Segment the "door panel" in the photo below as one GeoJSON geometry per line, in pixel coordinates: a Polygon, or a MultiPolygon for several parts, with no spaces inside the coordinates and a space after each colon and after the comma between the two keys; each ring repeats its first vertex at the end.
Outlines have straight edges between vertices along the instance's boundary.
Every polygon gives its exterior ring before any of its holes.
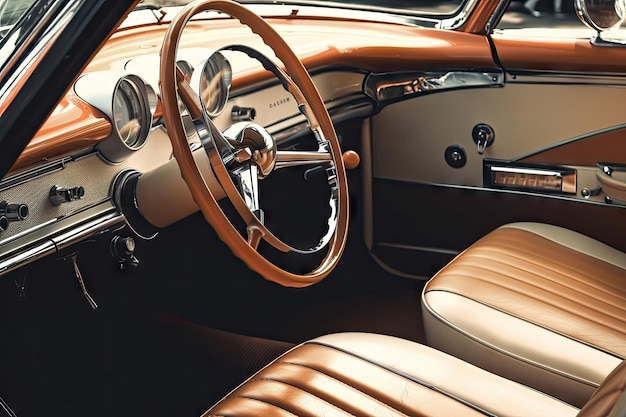
{"type": "Polygon", "coordinates": [[[372,175],[372,202],[367,218],[371,219],[369,243],[373,254],[382,264],[402,274],[427,278],[472,242],[496,227],[512,221],[539,221],[559,225],[588,234],[611,245],[626,250],[622,241],[626,206],[615,200],[607,202],[598,187],[596,162],[626,163],[626,115],[622,107],[626,99],[626,79],[604,73],[597,74],[549,73],[544,70],[507,72],[506,80],[501,87],[458,89],[427,94],[387,106],[371,119],[372,175]],[[524,186],[538,178],[523,171],[512,176],[513,186],[495,186],[486,180],[485,165],[490,160],[509,167],[561,168],[575,172],[573,192],[552,191],[524,186]],[[479,124],[488,124],[496,135],[493,143],[480,154],[471,132],[479,124]],[[451,146],[462,155],[457,168],[446,161],[446,151],[451,146]]]}
{"type": "MultiPolygon", "coordinates": [[[[374,176],[378,178],[471,186],[482,186],[483,157],[507,160],[524,158],[541,150],[549,149],[573,139],[581,139],[610,128],[623,125],[626,121],[623,105],[626,100],[626,79],[620,88],[613,85],[568,84],[566,80],[558,84],[543,84],[541,76],[521,81],[507,82],[503,87],[456,90],[432,94],[388,106],[372,119],[372,128],[374,164],[374,176]],[[472,132],[475,126],[482,123],[490,125],[495,133],[495,142],[480,155],[472,138],[472,132]],[[446,163],[444,156],[446,147],[457,144],[467,152],[467,164],[461,168],[453,168],[446,163]]],[[[607,149],[608,156],[614,151],[607,149]]]]}

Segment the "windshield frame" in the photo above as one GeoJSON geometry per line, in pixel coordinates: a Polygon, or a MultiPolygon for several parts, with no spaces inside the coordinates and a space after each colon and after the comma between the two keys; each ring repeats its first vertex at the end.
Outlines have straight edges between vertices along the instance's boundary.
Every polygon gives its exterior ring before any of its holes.
{"type": "MultiPolygon", "coordinates": [[[[255,0],[237,0],[238,2],[251,8],[258,14],[266,18],[319,18],[339,20],[367,21],[454,30],[460,28],[464,25],[480,0],[460,0],[457,8],[446,12],[437,12],[429,9],[415,10],[373,5],[334,1],[314,0],[310,1],[300,0],[291,1],[255,0]],[[349,11],[349,16],[337,14],[338,9],[349,11]]],[[[145,15],[162,22],[168,22],[184,5],[177,2],[173,5],[160,5],[164,1],[153,0],[152,2],[142,3],[138,6],[136,12],[143,11],[145,15]]],[[[207,19],[208,13],[203,13],[193,19],[207,19]]]]}
{"type": "MultiPolygon", "coordinates": [[[[48,0],[43,0],[47,4],[46,13],[39,15],[26,35],[28,40],[17,45],[6,58],[8,62],[12,62],[11,68],[4,68],[0,80],[0,147],[3,151],[3,156],[0,160],[0,176],[4,176],[56,105],[91,57],[136,4],[138,0],[117,0],[113,2],[102,0],[67,0],[55,2],[48,0]],[[52,9],[56,15],[51,18],[44,18],[52,9]]],[[[13,30],[14,34],[23,29],[21,25],[26,19],[19,21],[13,30]]]]}

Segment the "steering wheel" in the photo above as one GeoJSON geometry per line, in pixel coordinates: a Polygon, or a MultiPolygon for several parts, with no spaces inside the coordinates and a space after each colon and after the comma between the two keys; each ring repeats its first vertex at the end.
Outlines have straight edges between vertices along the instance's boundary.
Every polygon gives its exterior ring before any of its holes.
{"type": "Polygon", "coordinates": [[[347,179],[338,139],[328,112],[311,78],[299,59],[277,32],[260,17],[246,7],[229,0],[205,0],[189,3],[171,22],[164,39],[161,53],[160,68],[161,103],[166,127],[181,174],[203,215],[222,241],[250,268],[268,280],[290,287],[305,287],[321,281],[335,268],[345,247],[349,217],[347,179]],[[200,98],[193,90],[176,63],[177,48],[184,28],[192,17],[206,11],[218,11],[237,19],[262,38],[284,65],[286,73],[254,50],[244,47],[248,54],[260,60],[262,64],[276,75],[296,101],[318,143],[318,151],[279,151],[271,135],[262,127],[254,124],[238,127],[232,126],[221,133],[212,122],[200,98]],[[319,164],[325,167],[329,188],[330,215],[328,219],[328,229],[317,245],[310,248],[294,248],[275,236],[265,225],[259,202],[258,181],[271,174],[277,167],[300,166],[304,164],[319,164]],[[327,249],[326,253],[319,265],[309,272],[297,273],[281,268],[258,251],[261,239],[280,251],[311,254],[327,249]],[[223,190],[211,190],[201,171],[189,145],[181,115],[178,97],[183,101],[207,152],[212,171],[223,190]],[[217,202],[215,195],[227,196],[246,226],[246,237],[239,232],[217,202]]]}

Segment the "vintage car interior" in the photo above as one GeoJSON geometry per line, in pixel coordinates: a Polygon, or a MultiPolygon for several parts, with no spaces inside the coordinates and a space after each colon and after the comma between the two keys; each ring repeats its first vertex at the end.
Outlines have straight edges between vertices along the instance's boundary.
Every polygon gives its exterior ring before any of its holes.
{"type": "Polygon", "coordinates": [[[620,29],[626,10],[623,0],[577,0],[560,11],[540,2],[535,10],[515,0],[296,2],[209,0],[184,1],[8,0],[0,4],[0,321],[0,416],[403,415],[626,416],[626,314],[624,217],[626,206],[626,119],[623,108],[626,80],[626,34],[620,29]]]}

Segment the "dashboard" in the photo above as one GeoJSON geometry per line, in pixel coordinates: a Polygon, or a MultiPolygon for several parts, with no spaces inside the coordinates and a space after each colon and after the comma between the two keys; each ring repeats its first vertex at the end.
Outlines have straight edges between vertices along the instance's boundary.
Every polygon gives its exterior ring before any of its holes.
{"type": "MultiPolygon", "coordinates": [[[[116,241],[121,237],[132,246],[132,236],[147,239],[154,238],[159,229],[198,210],[178,170],[160,111],[158,74],[159,58],[155,53],[127,58],[123,64],[114,61],[109,69],[86,70],[77,80],[8,176],[0,182],[0,275],[47,255],[60,253],[94,235],[111,233],[116,241]],[[153,179],[142,194],[150,200],[139,207],[136,187],[140,177],[153,179]],[[165,219],[152,224],[145,220],[144,211],[167,213],[165,219]]],[[[267,73],[257,61],[241,51],[226,50],[218,51],[205,48],[182,48],[177,66],[202,100],[205,112],[221,131],[241,121],[252,121],[266,128],[282,150],[297,147],[299,138],[309,132],[305,117],[299,111],[295,101],[275,78],[263,75],[258,82],[242,86],[233,83],[233,75],[267,73]]],[[[365,75],[355,71],[334,69],[315,73],[313,78],[335,122],[371,113],[372,105],[361,91],[365,75]]],[[[190,145],[199,159],[206,158],[193,124],[181,103],[182,116],[190,145]]],[[[111,251],[122,263],[129,254],[127,245],[120,249],[112,244],[111,251]]]]}
{"type": "MultiPolygon", "coordinates": [[[[0,208],[0,275],[41,257],[62,251],[98,233],[122,233],[149,239],[162,228],[198,210],[179,173],[162,116],[159,89],[159,54],[167,24],[130,24],[113,34],[75,82],[0,184],[0,202],[26,211],[20,216],[5,212],[6,221],[2,221],[2,204],[0,208]],[[140,198],[137,193],[139,178],[146,184],[140,198]],[[167,214],[152,223],[145,220],[148,210],[152,219],[167,214]],[[139,207],[141,198],[149,200],[139,207]]],[[[365,119],[376,111],[378,96],[365,92],[409,84],[422,74],[415,74],[415,63],[419,61],[421,71],[438,68],[442,51],[466,42],[468,49],[480,51],[481,40],[448,30],[435,40],[429,32],[410,27],[364,22],[299,20],[296,31],[289,20],[276,19],[272,22],[307,68],[335,124],[351,119],[365,119]]],[[[271,72],[239,46],[246,45],[271,60],[275,58],[271,49],[244,27],[228,19],[211,19],[189,22],[177,53],[177,67],[203,101],[214,125],[221,131],[236,123],[251,121],[263,127],[275,140],[279,150],[295,149],[310,130],[295,101],[271,72]]],[[[486,68],[492,60],[486,49],[484,54],[479,53],[457,57],[459,67],[486,68]]],[[[190,145],[199,158],[206,158],[196,131],[181,107],[190,145]]]]}

